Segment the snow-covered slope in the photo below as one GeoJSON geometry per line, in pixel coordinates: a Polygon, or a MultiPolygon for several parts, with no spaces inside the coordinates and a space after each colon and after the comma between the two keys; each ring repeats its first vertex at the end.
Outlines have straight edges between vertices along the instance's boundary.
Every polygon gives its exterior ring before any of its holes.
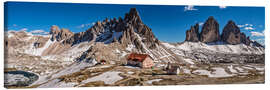
{"type": "Polygon", "coordinates": [[[29,54],[37,56],[41,56],[41,55],[45,49],[46,49],[51,45],[56,42],[54,41],[48,40],[43,47],[39,48],[36,48],[34,45],[35,42],[32,43],[28,46],[30,47],[26,49],[25,52],[27,54],[29,54]]]}
{"type": "Polygon", "coordinates": [[[264,63],[264,49],[263,47],[249,46],[242,44],[232,45],[220,43],[211,44],[207,44],[199,42],[184,42],[179,44],[161,43],[165,46],[175,54],[180,57],[184,57],[184,60],[189,59],[189,62],[194,62],[213,63],[258,63],[264,63]]]}
{"type": "Polygon", "coordinates": [[[189,51],[191,52],[195,50],[203,50],[214,53],[217,52],[221,53],[236,54],[264,54],[264,48],[262,47],[248,46],[244,44],[241,44],[233,45],[218,43],[220,44],[207,44],[199,42],[184,42],[180,44],[175,44],[163,43],[167,48],[172,49],[172,50],[177,52],[177,50],[189,51]]]}

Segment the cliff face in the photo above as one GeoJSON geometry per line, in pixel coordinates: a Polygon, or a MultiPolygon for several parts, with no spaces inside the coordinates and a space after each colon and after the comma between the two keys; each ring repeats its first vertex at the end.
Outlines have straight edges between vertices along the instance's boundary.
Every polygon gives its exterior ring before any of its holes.
{"type": "Polygon", "coordinates": [[[219,30],[219,26],[218,22],[213,18],[215,17],[210,16],[204,24],[202,28],[202,30],[200,34],[200,41],[205,43],[214,42],[218,41],[220,39],[219,30]]]}
{"type": "Polygon", "coordinates": [[[66,29],[62,28],[64,29],[60,29],[58,26],[54,25],[51,27],[50,34],[52,35],[51,40],[54,41],[54,40],[59,41],[67,39],[73,36],[74,35],[70,30],[66,29]]]}
{"type": "Polygon", "coordinates": [[[232,21],[229,21],[225,27],[224,28],[221,36],[223,41],[228,43],[231,44],[238,44],[242,43],[247,45],[251,44],[250,43],[249,37],[246,37],[246,35],[244,33],[240,32],[240,30],[238,26],[232,21]]]}
{"type": "Polygon", "coordinates": [[[186,33],[186,40],[185,41],[197,42],[200,41],[199,27],[199,24],[194,25],[196,26],[191,26],[190,30],[187,30],[186,33]]]}
{"type": "Polygon", "coordinates": [[[157,47],[155,46],[160,44],[159,41],[154,35],[151,29],[143,23],[136,9],[135,8],[131,8],[130,12],[125,15],[124,21],[123,25],[124,23],[126,27],[124,27],[122,35],[119,40],[120,42],[124,44],[131,43],[136,44],[134,45],[139,47],[137,48],[142,48],[138,41],[141,39],[142,43],[146,44],[147,47],[151,49],[153,49],[157,47]],[[139,36],[139,38],[135,38],[135,36],[139,36]]]}

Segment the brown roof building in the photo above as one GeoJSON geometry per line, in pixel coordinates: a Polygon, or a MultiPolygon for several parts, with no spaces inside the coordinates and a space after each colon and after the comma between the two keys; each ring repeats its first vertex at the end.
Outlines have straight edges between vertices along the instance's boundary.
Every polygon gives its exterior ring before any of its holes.
{"type": "Polygon", "coordinates": [[[132,53],[128,56],[127,61],[128,59],[127,63],[128,65],[141,67],[142,68],[151,68],[154,64],[153,59],[147,54],[142,54],[132,53]]]}

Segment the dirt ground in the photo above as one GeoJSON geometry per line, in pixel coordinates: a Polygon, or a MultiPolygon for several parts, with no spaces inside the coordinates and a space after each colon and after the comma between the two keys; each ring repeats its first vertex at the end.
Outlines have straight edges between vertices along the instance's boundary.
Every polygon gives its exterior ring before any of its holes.
{"type": "MultiPolygon", "coordinates": [[[[59,77],[54,79],[49,80],[46,82],[41,84],[33,85],[26,87],[7,87],[10,88],[37,88],[42,85],[48,84],[55,79],[59,80],[58,84],[59,83],[77,83],[71,87],[91,87],[112,86],[153,86],[176,85],[198,85],[221,84],[261,84],[265,83],[264,65],[262,64],[221,64],[201,65],[197,65],[181,66],[181,70],[180,74],[176,75],[168,75],[166,72],[159,68],[144,69],[142,68],[129,66],[117,65],[107,64],[105,65],[97,65],[93,67],[88,67],[77,72],[59,77]],[[117,80],[111,84],[106,84],[106,76],[104,79],[93,81],[88,81],[86,80],[97,77],[107,72],[119,72],[118,76],[122,79],[117,80]],[[215,68],[219,68],[220,71],[225,70],[220,75],[215,68]],[[199,70],[205,70],[205,72],[197,73],[195,73],[199,70]],[[210,75],[204,74],[206,72],[209,72],[210,75]],[[234,68],[234,71],[230,70],[234,68]]],[[[115,77],[109,77],[112,78],[117,78],[115,77]]]]}

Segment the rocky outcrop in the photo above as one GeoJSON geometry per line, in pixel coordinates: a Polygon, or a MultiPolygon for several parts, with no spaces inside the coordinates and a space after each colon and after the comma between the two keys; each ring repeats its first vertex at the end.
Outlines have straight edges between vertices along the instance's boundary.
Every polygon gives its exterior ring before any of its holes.
{"type": "Polygon", "coordinates": [[[222,37],[222,41],[223,41],[229,44],[240,44],[251,45],[252,42],[253,44],[253,45],[261,47],[263,46],[259,44],[259,43],[251,41],[249,35],[247,38],[246,35],[244,33],[240,32],[240,30],[238,26],[232,21],[231,22],[230,20],[224,28],[221,36],[222,37]]]}
{"type": "Polygon", "coordinates": [[[191,26],[190,30],[187,30],[186,33],[186,40],[185,41],[197,42],[200,41],[200,40],[199,36],[200,38],[199,29],[199,24],[194,25],[196,26],[191,26]]]}
{"type": "Polygon", "coordinates": [[[57,37],[60,32],[60,28],[58,26],[54,25],[52,27],[51,25],[50,33],[48,33],[52,35],[51,40],[54,41],[57,37]]]}
{"type": "Polygon", "coordinates": [[[72,37],[64,41],[64,43],[67,43],[73,45],[83,42],[87,42],[85,41],[89,42],[94,40],[97,36],[97,34],[102,32],[102,30],[104,30],[102,26],[101,22],[97,22],[96,24],[84,32],[75,33],[72,37]]]}
{"type": "Polygon", "coordinates": [[[221,36],[223,41],[228,43],[231,44],[240,44],[241,42],[241,38],[243,38],[243,36],[242,36],[243,34],[241,34],[239,26],[238,28],[237,26],[233,21],[229,21],[225,27],[224,28],[221,36]]]}
{"type": "Polygon", "coordinates": [[[131,8],[129,12],[130,13],[126,13],[125,16],[124,20],[129,23],[132,24],[134,24],[136,27],[138,24],[142,24],[142,21],[140,17],[138,12],[137,12],[136,8],[131,8]]]}
{"type": "Polygon", "coordinates": [[[206,43],[214,42],[219,41],[220,37],[219,32],[219,25],[217,21],[215,20],[213,16],[210,16],[206,22],[204,24],[202,28],[202,30],[200,34],[200,41],[206,43]]]}
{"type": "Polygon", "coordinates": [[[246,45],[251,45],[249,44],[253,42],[251,41],[249,35],[247,38],[246,35],[243,33],[241,33],[241,43],[245,44],[246,45]]]}
{"type": "Polygon", "coordinates": [[[251,44],[250,43],[249,37],[248,39],[245,34],[241,32],[240,33],[240,29],[233,21],[229,21],[226,26],[225,26],[221,35],[222,40],[227,43],[230,44],[240,44],[242,43],[247,45],[251,44]]]}
{"type": "Polygon", "coordinates": [[[140,49],[142,48],[141,42],[140,41],[146,45],[147,47],[148,48],[153,49],[157,47],[155,46],[160,44],[159,40],[155,37],[151,29],[143,23],[136,9],[135,8],[131,8],[129,13],[126,14],[124,19],[126,23],[125,23],[127,27],[124,29],[123,34],[120,41],[123,43],[130,42],[134,44],[140,49]]]}
{"type": "Polygon", "coordinates": [[[253,46],[260,47],[265,47],[256,41],[251,41],[253,46]]]}
{"type": "Polygon", "coordinates": [[[186,57],[193,58],[191,59],[197,60],[201,63],[264,63],[265,59],[265,55],[263,54],[240,54],[242,55],[234,54],[223,53],[217,52],[213,53],[203,52],[196,50],[193,51],[195,52],[184,51],[186,57]]]}
{"type": "Polygon", "coordinates": [[[52,35],[51,40],[54,41],[54,40],[59,41],[68,39],[74,35],[73,32],[69,31],[71,30],[65,29],[64,28],[60,30],[60,28],[58,26],[54,25],[51,27],[50,34],[52,35]]]}
{"type": "Polygon", "coordinates": [[[206,22],[204,24],[202,28],[202,30],[199,34],[199,26],[197,23],[195,26],[191,26],[191,28],[190,29],[186,31],[186,37],[185,41],[193,42],[197,42],[210,43],[214,42],[214,43],[219,41],[221,42],[225,42],[225,43],[234,45],[239,44],[244,44],[249,46],[252,44],[253,46],[262,47],[264,47],[257,42],[251,41],[249,35],[248,37],[242,32],[241,32],[239,27],[231,20],[227,23],[225,27],[224,27],[221,35],[219,35],[219,25],[217,21],[211,16],[210,16],[206,22]]]}

